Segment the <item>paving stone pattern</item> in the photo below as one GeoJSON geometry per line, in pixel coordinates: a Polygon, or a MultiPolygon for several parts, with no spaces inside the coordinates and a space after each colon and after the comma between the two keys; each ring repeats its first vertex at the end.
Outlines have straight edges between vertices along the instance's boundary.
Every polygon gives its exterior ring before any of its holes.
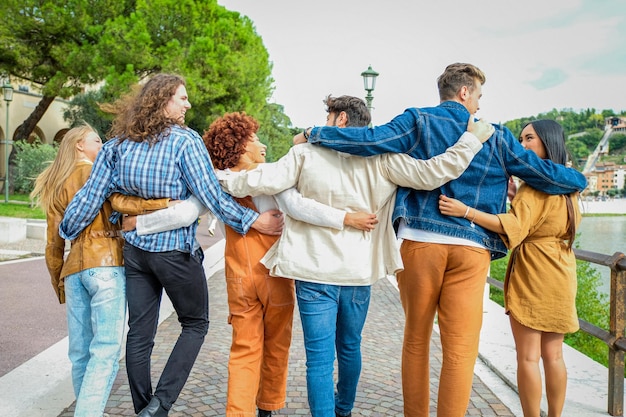
{"type": "MultiPolygon", "coordinates": [[[[370,308],[363,335],[363,368],[354,409],[351,414],[355,417],[403,416],[403,406],[401,388],[400,361],[404,318],[397,291],[388,280],[383,279],[373,286],[370,308]]],[[[224,416],[227,384],[227,364],[232,330],[227,323],[227,307],[224,275],[222,269],[209,279],[210,305],[210,325],[207,337],[190,376],[181,394],[170,412],[170,417],[224,416]]],[[[296,307],[290,360],[286,407],[276,413],[282,416],[310,416],[306,395],[305,358],[300,320],[296,307]]],[[[472,394],[466,416],[515,416],[479,378],[475,375],[472,394]]],[[[152,358],[153,385],[163,368],[180,330],[175,312],[159,326],[152,358]]],[[[111,416],[134,416],[124,362],[123,360],[105,411],[111,416]]],[[[431,348],[431,417],[436,417],[435,403],[441,359],[441,350],[438,336],[435,332],[431,348]]],[[[74,403],[58,416],[69,417],[73,415],[74,403]]]]}

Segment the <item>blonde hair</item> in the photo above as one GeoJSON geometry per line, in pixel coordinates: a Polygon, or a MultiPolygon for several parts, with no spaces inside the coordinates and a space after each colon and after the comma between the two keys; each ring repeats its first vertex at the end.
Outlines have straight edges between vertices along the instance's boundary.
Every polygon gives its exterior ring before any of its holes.
{"type": "Polygon", "coordinates": [[[74,170],[77,162],[80,158],[81,154],[77,148],[77,144],[83,141],[90,133],[96,132],[89,124],[84,124],[71,129],[66,133],[61,142],[56,156],[52,163],[41,172],[36,178],[33,190],[29,196],[47,213],[52,207],[62,212],[65,208],[61,198],[63,189],[66,181],[74,170]]]}

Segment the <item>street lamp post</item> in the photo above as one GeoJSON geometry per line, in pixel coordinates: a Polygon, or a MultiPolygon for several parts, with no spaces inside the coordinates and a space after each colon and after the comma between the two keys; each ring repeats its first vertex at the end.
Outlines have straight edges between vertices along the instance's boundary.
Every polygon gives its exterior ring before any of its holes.
{"type": "MultiPolygon", "coordinates": [[[[376,78],[380,74],[372,69],[371,65],[369,65],[368,69],[360,74],[363,78],[364,84],[364,88],[367,92],[366,99],[367,106],[371,116],[372,110],[372,101],[373,99],[372,92],[375,88],[376,78]]],[[[370,121],[370,127],[373,125],[370,121]]]]}
{"type": "Polygon", "coordinates": [[[13,143],[10,136],[9,129],[9,105],[13,98],[13,88],[10,84],[10,80],[8,78],[5,83],[2,87],[3,93],[3,97],[6,104],[6,118],[4,147],[5,159],[5,179],[4,183],[5,187],[5,203],[8,203],[9,199],[9,146],[13,143]]]}

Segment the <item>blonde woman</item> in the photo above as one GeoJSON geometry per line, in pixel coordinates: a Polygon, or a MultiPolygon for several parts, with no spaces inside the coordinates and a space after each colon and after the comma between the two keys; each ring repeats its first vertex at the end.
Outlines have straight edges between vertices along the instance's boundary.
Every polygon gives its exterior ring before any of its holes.
{"type": "MultiPolygon", "coordinates": [[[[47,242],[45,256],[53,287],[60,303],[66,303],[69,339],[69,355],[72,365],[72,379],[76,398],[75,417],[102,416],[113,383],[117,373],[126,312],[125,281],[122,252],[123,244],[119,225],[110,223],[108,219],[112,212],[110,202],[105,202],[95,219],[73,242],[67,257],[64,261],[65,241],[59,234],[59,226],[67,206],[75,194],[88,179],[93,162],[102,145],[99,135],[87,124],[69,130],[62,140],[55,160],[37,177],[31,197],[36,199],[46,213],[47,221],[47,242]]],[[[136,201],[146,209],[157,208],[164,202],[136,201]]]]}

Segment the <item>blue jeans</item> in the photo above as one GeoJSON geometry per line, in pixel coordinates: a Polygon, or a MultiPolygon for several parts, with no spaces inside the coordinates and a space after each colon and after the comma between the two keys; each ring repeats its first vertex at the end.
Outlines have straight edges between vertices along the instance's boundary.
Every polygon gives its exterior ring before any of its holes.
{"type": "Polygon", "coordinates": [[[370,300],[371,286],[341,286],[306,282],[295,280],[296,291],[303,331],[307,363],[307,391],[310,410],[313,417],[335,417],[335,412],[340,415],[348,415],[353,408],[357,386],[361,371],[361,334],[366,318],[370,300]],[[338,373],[337,390],[335,394],[333,379],[335,351],[338,359],[338,373]]]}
{"type": "Polygon", "coordinates": [[[208,293],[207,282],[202,264],[203,254],[201,248],[194,255],[180,251],[156,252],[147,252],[125,242],[124,257],[127,280],[127,292],[129,315],[129,329],[126,345],[126,361],[129,384],[135,412],[139,413],[150,401],[153,395],[157,397],[165,409],[169,410],[179,395],[187,380],[202,345],[209,326],[208,293]],[[150,360],[158,323],[159,310],[163,289],[167,293],[177,314],[182,329],[159,380],[156,389],[152,392],[150,360]]]}
{"type": "Polygon", "coordinates": [[[85,270],[65,277],[66,304],[69,340],[69,358],[72,364],[72,378],[75,394],[77,398],[74,417],[102,416],[119,367],[119,361],[125,323],[126,308],[124,267],[98,267],[85,270]]]}

